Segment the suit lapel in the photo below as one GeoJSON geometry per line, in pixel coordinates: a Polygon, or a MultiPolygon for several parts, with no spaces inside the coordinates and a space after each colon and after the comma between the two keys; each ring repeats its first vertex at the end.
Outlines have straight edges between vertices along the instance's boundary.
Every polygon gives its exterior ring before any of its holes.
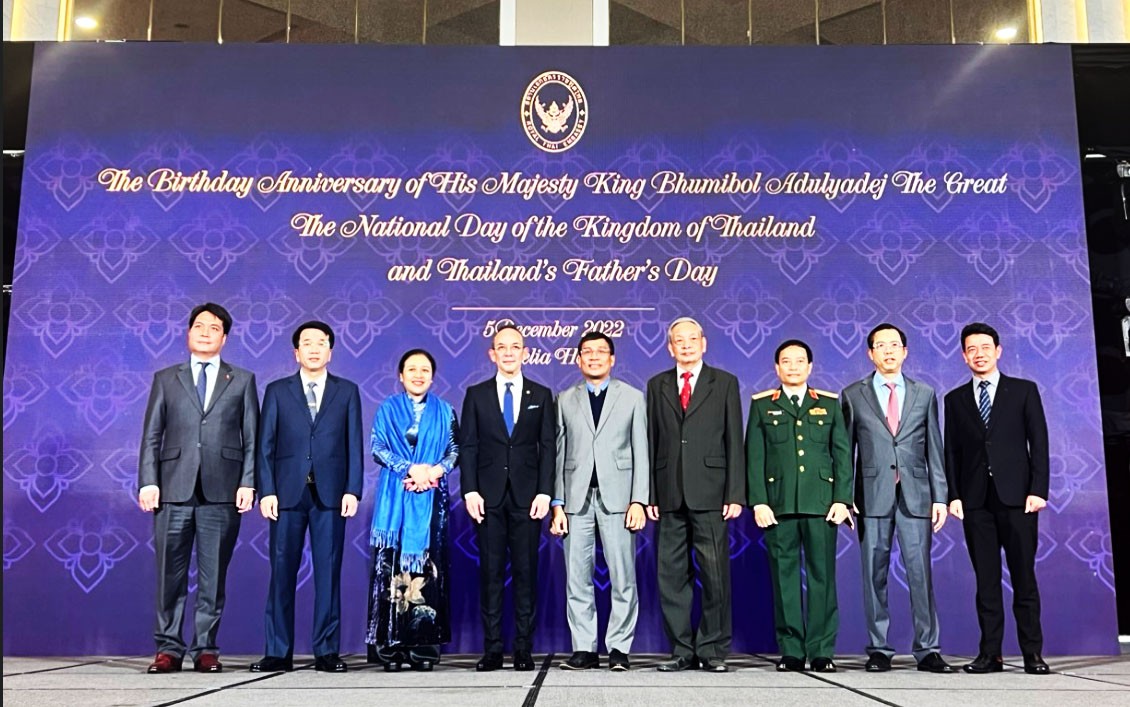
{"type": "Polygon", "coordinates": [[[877,418],[883,422],[883,427],[889,431],[889,427],[886,424],[886,415],[884,410],[881,406],[873,386],[873,373],[860,382],[862,396],[868,403],[877,418]]]}
{"type": "Polygon", "coordinates": [[[798,412],[796,408],[789,399],[783,389],[779,387],[777,395],[770,401],[777,409],[782,411],[794,418],[798,418],[798,412]]]}
{"type": "MultiPolygon", "coordinates": [[[[603,394],[606,396],[601,410],[600,423],[595,427],[594,436],[599,435],[613,411],[617,400],[620,394],[620,390],[617,381],[613,380],[609,380],[608,386],[603,394]]],[[[592,415],[590,411],[588,418],[591,424],[592,415]]]]}
{"type": "Polygon", "coordinates": [[[291,378],[291,382],[287,386],[293,395],[296,404],[301,406],[302,409],[306,411],[306,417],[309,418],[309,408],[307,399],[305,393],[306,392],[299,373],[295,373],[291,378]]]}
{"type": "Polygon", "coordinates": [[[322,416],[321,411],[327,409],[332,402],[339,391],[340,387],[337,382],[334,376],[327,374],[322,399],[316,415],[314,419],[315,426],[322,416]]]}
{"type": "MultiPolygon", "coordinates": [[[[685,412],[688,417],[700,408],[705,402],[713,390],[713,386],[715,377],[713,369],[704,364],[701,369],[700,374],[700,379],[695,386],[691,396],[690,404],[685,412]]],[[[681,410],[681,403],[679,407],[681,410]]]]}
{"type": "Polygon", "coordinates": [[[904,429],[903,423],[909,413],[914,409],[919,397],[922,393],[922,386],[915,381],[903,375],[906,389],[899,422],[898,433],[901,434],[904,429]]]}
{"type": "Polygon", "coordinates": [[[199,400],[193,380],[191,363],[181,364],[178,370],[177,377],[195,406],[202,415],[204,411],[199,400]]]}
{"type": "Polygon", "coordinates": [[[205,414],[212,409],[232,380],[232,367],[221,360],[214,388],[212,394],[209,399],[205,414]]]}
{"type": "Polygon", "coordinates": [[[974,400],[976,393],[976,389],[970,380],[960,387],[960,392],[958,396],[958,404],[963,412],[967,416],[974,422],[973,427],[979,431],[983,437],[985,433],[985,426],[980,416],[980,412],[974,400]]]}
{"type": "Polygon", "coordinates": [[[668,372],[661,380],[661,390],[663,399],[669,404],[677,415],[682,416],[683,412],[679,397],[679,392],[675,381],[678,375],[678,367],[668,372]]]}
{"type": "MultiPolygon", "coordinates": [[[[1009,391],[1008,380],[1004,374],[1001,374],[998,381],[998,388],[993,398],[988,425],[985,427],[987,436],[991,433],[997,418],[997,411],[1004,408],[998,407],[1008,400],[1009,391]]],[[[981,413],[977,410],[978,418],[981,413]]]]}

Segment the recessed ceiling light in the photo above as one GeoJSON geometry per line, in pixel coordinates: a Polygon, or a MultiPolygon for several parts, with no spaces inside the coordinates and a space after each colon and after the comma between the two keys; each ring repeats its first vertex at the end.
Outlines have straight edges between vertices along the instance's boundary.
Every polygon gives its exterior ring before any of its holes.
{"type": "Polygon", "coordinates": [[[79,28],[85,30],[90,30],[95,29],[98,25],[97,19],[87,16],[80,16],[75,19],[75,25],[79,28]]]}
{"type": "Polygon", "coordinates": [[[1011,41],[1016,38],[1018,32],[1016,27],[1010,26],[997,29],[994,34],[995,38],[1001,41],[1011,41]]]}

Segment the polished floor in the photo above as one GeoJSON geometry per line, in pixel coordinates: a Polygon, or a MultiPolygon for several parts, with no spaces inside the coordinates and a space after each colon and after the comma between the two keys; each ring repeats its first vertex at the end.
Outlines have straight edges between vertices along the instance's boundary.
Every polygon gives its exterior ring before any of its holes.
{"type": "MultiPolygon", "coordinates": [[[[726,674],[691,672],[668,674],[653,670],[661,655],[633,655],[631,672],[621,673],[599,670],[572,672],[557,668],[566,655],[540,655],[537,671],[518,673],[510,669],[480,674],[472,670],[477,656],[449,656],[431,673],[386,673],[357,656],[346,656],[352,667],[347,674],[332,675],[314,672],[312,660],[298,661],[293,673],[253,674],[246,667],[259,656],[224,656],[225,672],[208,676],[188,671],[170,675],[149,675],[144,672],[151,656],[68,658],[3,658],[3,700],[6,707],[26,705],[79,705],[95,707],[174,704],[274,707],[318,704],[347,705],[498,707],[615,705],[619,707],[645,706],[722,705],[888,705],[959,707],[1021,705],[1036,707],[1130,705],[1130,655],[1093,657],[1047,657],[1054,673],[1045,677],[1024,675],[1019,659],[1006,659],[1006,672],[990,675],[934,675],[917,672],[911,659],[896,659],[893,671],[882,674],[866,674],[860,656],[839,657],[837,674],[777,673],[768,655],[738,655],[730,661],[732,671],[726,674]]],[[[968,658],[946,656],[956,666],[968,658]]]]}

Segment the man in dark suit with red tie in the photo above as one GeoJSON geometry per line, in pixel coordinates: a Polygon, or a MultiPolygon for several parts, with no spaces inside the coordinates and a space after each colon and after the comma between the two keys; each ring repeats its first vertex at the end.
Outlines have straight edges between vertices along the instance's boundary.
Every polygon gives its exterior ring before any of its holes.
{"type": "Polygon", "coordinates": [[[677,365],[649,379],[646,396],[651,478],[650,518],[659,523],[657,554],[659,595],[665,630],[672,645],[671,660],[660,663],[657,670],[669,672],[700,668],[710,672],[726,672],[732,634],[732,620],[729,535],[727,522],[740,516],[746,497],[746,463],[738,381],[732,374],[703,363],[707,343],[701,325],[690,317],[677,318],[668,328],[668,348],[677,365]],[[702,587],[701,618],[696,632],[692,627],[693,569],[695,562],[702,587]]]}
{"type": "Polygon", "coordinates": [[[300,371],[267,385],[260,423],[258,472],[261,514],[270,522],[270,580],[265,621],[266,649],[264,658],[250,665],[251,672],[292,671],[297,574],[301,565],[306,533],[309,527],[315,596],[312,645],[316,671],[345,672],[348,666],[339,656],[341,607],[340,584],[346,520],[355,515],[362,492],[364,452],[360,398],[357,384],[328,372],[335,338],[331,326],[317,320],[300,324],[291,337],[300,371]]]}
{"type": "Polygon", "coordinates": [[[1040,621],[1040,601],[1035,570],[1038,539],[1038,513],[1045,508],[1049,489],[1049,455],[1048,432],[1038,388],[1033,382],[1000,374],[997,365],[1002,352],[998,331],[985,323],[972,323],[961,330],[962,357],[973,374],[972,383],[964,383],[945,395],[944,448],[951,514],[964,522],[966,541],[976,577],[976,605],[981,634],[978,657],[963,668],[965,672],[977,674],[1001,671],[1004,618],[1000,553],[1003,547],[1013,589],[1013,610],[1026,673],[1047,674],[1050,669],[1042,657],[1043,639],[1040,621]]]}
{"type": "Polygon", "coordinates": [[[149,673],[180,672],[185,653],[192,657],[194,671],[211,673],[223,671],[216,639],[225,602],[226,573],[238,537],[241,515],[252,508],[259,405],[254,374],[219,358],[233,323],[230,314],[219,304],[205,303],[191,310],[186,337],[191,360],[156,372],[145,413],[139,457],[139,507],[155,516],[154,542],[158,574],[157,590],[156,657],[147,669],[149,673]],[[194,623],[195,635],[191,647],[186,646],[181,634],[188,591],[188,569],[195,544],[198,573],[194,623]]]}
{"type": "Polygon", "coordinates": [[[507,553],[510,559],[515,617],[514,670],[533,671],[532,644],[535,622],[538,550],[542,523],[548,512],[554,485],[556,429],[552,394],[548,388],[524,377],[521,368],[527,351],[520,331],[514,326],[502,326],[494,334],[489,355],[497,370],[496,375],[468,389],[463,403],[460,436],[461,485],[467,511],[477,524],[480,561],[480,603],[484,632],[484,653],[475,670],[492,671],[502,668],[503,648],[501,629],[507,553]]]}

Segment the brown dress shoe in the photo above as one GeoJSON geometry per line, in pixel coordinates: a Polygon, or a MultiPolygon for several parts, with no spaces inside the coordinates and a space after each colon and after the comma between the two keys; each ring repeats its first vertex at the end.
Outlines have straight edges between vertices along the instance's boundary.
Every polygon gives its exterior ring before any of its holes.
{"type": "Polygon", "coordinates": [[[222,672],[223,667],[215,654],[209,654],[205,653],[198,656],[194,661],[193,668],[195,672],[206,673],[215,673],[222,672]]]}
{"type": "Polygon", "coordinates": [[[182,670],[182,658],[166,653],[158,652],[154,660],[148,667],[147,672],[152,674],[178,672],[182,670]]]}

